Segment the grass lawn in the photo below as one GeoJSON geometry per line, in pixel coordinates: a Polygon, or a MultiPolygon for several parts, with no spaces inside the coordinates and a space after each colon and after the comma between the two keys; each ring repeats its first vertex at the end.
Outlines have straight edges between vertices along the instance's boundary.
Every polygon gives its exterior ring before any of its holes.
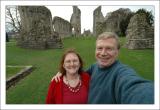
{"type": "MultiPolygon", "coordinates": [[[[10,88],[7,92],[6,97],[6,103],[9,104],[41,104],[45,103],[45,99],[50,81],[54,74],[56,74],[58,70],[58,67],[60,60],[62,54],[65,49],[71,47],[75,47],[76,49],[80,54],[85,63],[85,69],[91,64],[95,62],[94,54],[95,50],[95,38],[93,37],[81,37],[77,38],[70,37],[72,38],[67,38],[63,39],[64,47],[64,49],[56,49],[40,50],[24,49],[17,47],[15,42],[9,43],[7,43],[6,48],[6,64],[9,65],[32,65],[37,68],[29,75],[19,82],[18,83],[15,87],[10,88]]],[[[135,69],[139,74],[141,76],[148,79],[153,80],[154,80],[154,50],[152,49],[138,50],[129,50],[123,47],[122,47],[120,51],[119,60],[124,63],[127,64],[135,69]]],[[[121,38],[121,44],[124,44],[125,40],[125,38],[121,38]]],[[[7,73],[8,75],[8,71],[7,69],[7,73]]]]}
{"type": "Polygon", "coordinates": [[[7,72],[6,77],[8,78],[12,76],[13,76],[19,72],[26,67],[6,67],[6,74],[7,72]]]}

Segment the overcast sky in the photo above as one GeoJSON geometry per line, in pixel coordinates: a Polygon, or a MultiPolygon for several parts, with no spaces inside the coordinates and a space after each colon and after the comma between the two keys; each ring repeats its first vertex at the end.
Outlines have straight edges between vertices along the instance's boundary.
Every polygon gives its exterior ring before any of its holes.
{"type": "MultiPolygon", "coordinates": [[[[78,7],[81,11],[81,32],[83,33],[84,28],[86,30],[90,29],[88,30],[92,31],[93,29],[93,11],[99,6],[78,6],[78,7]]],[[[72,6],[46,6],[49,10],[50,8],[51,14],[52,12],[52,17],[57,16],[58,16],[68,21],[70,21],[71,16],[73,12],[73,10],[72,6]]],[[[152,12],[154,16],[154,7],[152,6],[102,6],[102,9],[101,10],[103,14],[103,16],[106,16],[107,13],[110,12],[114,11],[120,8],[128,8],[132,11],[134,12],[138,10],[139,9],[143,8],[147,10],[148,11],[152,11],[152,12]]]]}

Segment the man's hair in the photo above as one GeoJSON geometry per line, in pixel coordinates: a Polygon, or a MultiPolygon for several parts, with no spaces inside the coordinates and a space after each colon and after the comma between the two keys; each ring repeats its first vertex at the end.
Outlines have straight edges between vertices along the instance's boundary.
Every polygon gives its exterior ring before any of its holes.
{"type": "Polygon", "coordinates": [[[120,44],[118,35],[112,32],[104,32],[98,36],[96,41],[100,40],[104,40],[110,38],[114,38],[116,40],[117,44],[117,49],[120,49],[120,44]]]}

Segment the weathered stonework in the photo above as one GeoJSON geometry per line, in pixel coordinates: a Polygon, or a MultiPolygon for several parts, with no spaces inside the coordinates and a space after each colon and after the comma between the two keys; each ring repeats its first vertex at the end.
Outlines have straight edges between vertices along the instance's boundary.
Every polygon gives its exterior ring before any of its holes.
{"type": "Polygon", "coordinates": [[[84,30],[83,35],[84,36],[91,36],[92,35],[90,30],[84,30]]]}
{"type": "Polygon", "coordinates": [[[93,32],[94,36],[98,36],[100,34],[105,31],[112,32],[117,33],[115,34],[121,35],[125,33],[124,31],[125,31],[125,30],[127,27],[128,24],[126,23],[130,22],[126,20],[130,19],[131,14],[131,10],[129,9],[125,9],[121,8],[113,12],[107,13],[107,15],[104,19],[102,12],[101,11],[101,6],[100,6],[94,10],[93,17],[94,17],[93,20],[93,32]],[[126,27],[126,28],[124,29],[124,27],[126,27]],[[123,24],[123,27],[122,26],[123,24]]]}
{"type": "Polygon", "coordinates": [[[27,66],[15,75],[7,79],[6,84],[6,90],[7,90],[12,86],[16,85],[16,83],[17,83],[21,80],[32,72],[35,68],[32,66],[27,66]]]}
{"type": "Polygon", "coordinates": [[[62,44],[61,39],[58,34],[54,32],[52,25],[52,18],[51,13],[46,7],[42,6],[18,6],[18,8],[20,15],[22,27],[20,34],[17,40],[18,40],[17,45],[24,48],[39,49],[56,48],[62,48],[62,44]]]}
{"type": "Polygon", "coordinates": [[[54,17],[53,19],[53,23],[54,31],[60,33],[58,34],[62,37],[60,38],[69,37],[72,35],[72,27],[70,23],[66,20],[63,19],[59,17],[54,17]]]}
{"type": "Polygon", "coordinates": [[[73,6],[73,13],[71,17],[70,22],[72,26],[72,30],[73,32],[72,33],[76,35],[74,36],[78,36],[81,35],[81,13],[80,9],[76,6],[73,6]]]}
{"type": "Polygon", "coordinates": [[[127,22],[127,20],[130,16],[131,12],[131,10],[127,8],[125,9],[126,8],[121,8],[117,10],[108,14],[106,17],[104,23],[105,21],[105,28],[104,26],[105,29],[103,30],[113,32],[119,35],[123,34],[122,33],[122,29],[121,25],[122,21],[124,23],[123,21],[127,22]]]}
{"type": "Polygon", "coordinates": [[[93,13],[93,35],[96,36],[103,32],[103,28],[102,30],[103,25],[102,27],[104,21],[104,17],[101,11],[101,6],[100,6],[96,8],[93,13]]]}
{"type": "Polygon", "coordinates": [[[130,22],[127,29],[126,34],[127,32],[126,39],[127,37],[126,47],[129,49],[141,49],[150,48],[154,48],[154,28],[149,26],[149,25],[146,20],[146,16],[143,14],[137,14],[133,16],[130,20],[130,22]]]}

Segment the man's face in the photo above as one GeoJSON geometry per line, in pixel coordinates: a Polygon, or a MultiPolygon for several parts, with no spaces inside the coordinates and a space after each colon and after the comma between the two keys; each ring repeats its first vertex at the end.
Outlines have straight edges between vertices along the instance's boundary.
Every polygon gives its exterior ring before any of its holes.
{"type": "Polygon", "coordinates": [[[107,67],[114,63],[118,55],[118,51],[119,52],[117,48],[117,43],[115,39],[113,38],[106,38],[108,39],[98,40],[97,39],[96,46],[95,56],[97,61],[99,65],[99,66],[103,68],[103,67],[107,67]]]}

